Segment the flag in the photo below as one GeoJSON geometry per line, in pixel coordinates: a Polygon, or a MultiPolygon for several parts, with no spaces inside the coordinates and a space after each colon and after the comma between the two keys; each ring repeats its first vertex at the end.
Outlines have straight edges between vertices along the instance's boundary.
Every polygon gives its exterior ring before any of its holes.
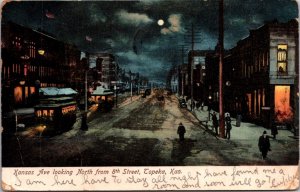
{"type": "Polygon", "coordinates": [[[55,15],[51,12],[47,10],[46,11],[46,17],[50,19],[55,19],[55,15]]]}
{"type": "Polygon", "coordinates": [[[85,36],[86,41],[87,41],[91,42],[92,40],[93,39],[89,36],[85,36]]]}

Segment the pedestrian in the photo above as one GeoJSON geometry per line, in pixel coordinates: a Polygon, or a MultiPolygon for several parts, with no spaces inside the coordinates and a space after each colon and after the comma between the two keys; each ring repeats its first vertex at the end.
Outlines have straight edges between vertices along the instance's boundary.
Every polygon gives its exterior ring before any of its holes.
{"type": "Polygon", "coordinates": [[[237,114],[236,121],[236,127],[240,127],[241,126],[242,116],[241,114],[237,114]]]}
{"type": "Polygon", "coordinates": [[[177,134],[179,134],[179,137],[180,141],[184,141],[184,135],[186,131],[185,128],[181,122],[180,122],[177,130],[177,134]]]}
{"type": "Polygon", "coordinates": [[[273,139],[276,139],[276,135],[278,134],[278,130],[276,124],[274,123],[271,128],[271,134],[273,137],[273,139]]]}
{"type": "Polygon", "coordinates": [[[215,112],[213,112],[212,117],[213,125],[215,129],[216,137],[218,134],[218,127],[219,125],[217,117],[215,112]]]}
{"type": "Polygon", "coordinates": [[[201,110],[203,111],[204,106],[204,102],[202,102],[201,105],[201,110]]]}
{"type": "Polygon", "coordinates": [[[195,102],[193,100],[191,103],[191,111],[193,111],[195,107],[195,102]]]}
{"type": "Polygon", "coordinates": [[[197,110],[199,110],[200,106],[200,101],[198,101],[197,100],[196,105],[197,110]]]}
{"type": "Polygon", "coordinates": [[[226,131],[225,137],[229,140],[230,138],[230,133],[232,126],[231,125],[231,121],[230,114],[228,113],[226,113],[225,116],[226,131]]]}
{"type": "Polygon", "coordinates": [[[262,154],[262,159],[264,159],[265,160],[267,156],[268,151],[271,151],[270,146],[269,135],[268,137],[266,130],[265,132],[264,130],[263,135],[260,136],[259,139],[258,145],[259,149],[262,154]]]}
{"type": "Polygon", "coordinates": [[[81,117],[81,125],[80,129],[84,131],[87,131],[88,130],[87,119],[87,114],[88,113],[84,112],[81,114],[82,119],[81,117]]]}

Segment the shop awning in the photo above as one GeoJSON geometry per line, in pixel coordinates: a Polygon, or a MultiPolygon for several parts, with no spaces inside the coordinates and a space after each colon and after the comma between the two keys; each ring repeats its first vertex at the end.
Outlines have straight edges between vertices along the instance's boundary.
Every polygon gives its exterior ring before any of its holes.
{"type": "Polygon", "coordinates": [[[50,87],[46,87],[44,88],[40,88],[39,91],[40,94],[46,96],[65,96],[76,95],[77,93],[76,91],[71,88],[64,88],[50,87]]]}
{"type": "Polygon", "coordinates": [[[106,89],[100,86],[98,86],[94,92],[93,91],[92,96],[100,96],[113,95],[114,94],[110,89],[106,89]]]}

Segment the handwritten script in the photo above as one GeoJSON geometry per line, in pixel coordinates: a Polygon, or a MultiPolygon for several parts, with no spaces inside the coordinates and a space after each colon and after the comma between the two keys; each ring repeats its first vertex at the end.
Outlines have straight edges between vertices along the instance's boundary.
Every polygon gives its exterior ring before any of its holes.
{"type": "Polygon", "coordinates": [[[232,189],[247,190],[251,189],[266,190],[279,190],[296,189],[299,185],[299,171],[297,166],[242,166],[224,167],[202,166],[200,167],[92,167],[77,167],[67,168],[63,167],[49,168],[3,168],[2,180],[10,189],[23,190],[37,190],[97,190],[101,189],[116,190],[126,190],[130,189],[141,190],[217,190],[232,189]]]}

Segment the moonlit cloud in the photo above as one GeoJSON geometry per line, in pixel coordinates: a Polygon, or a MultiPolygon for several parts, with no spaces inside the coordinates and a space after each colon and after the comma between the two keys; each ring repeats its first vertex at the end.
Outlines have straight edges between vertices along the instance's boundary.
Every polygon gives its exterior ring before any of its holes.
{"type": "Polygon", "coordinates": [[[97,4],[91,3],[88,6],[88,12],[91,14],[88,14],[90,18],[90,22],[94,24],[98,24],[99,22],[103,23],[107,21],[107,18],[102,12],[96,5],[97,4]]]}
{"type": "Polygon", "coordinates": [[[246,23],[246,19],[238,17],[234,17],[236,18],[230,18],[229,21],[230,24],[236,26],[242,25],[246,23]]]}
{"type": "Polygon", "coordinates": [[[133,26],[137,26],[141,24],[147,24],[152,22],[154,21],[145,14],[135,13],[130,13],[125,10],[120,10],[115,14],[117,21],[125,25],[133,26]]]}
{"type": "Polygon", "coordinates": [[[164,62],[164,60],[158,57],[156,58],[149,54],[144,54],[138,55],[136,54],[131,50],[128,51],[115,53],[120,59],[121,62],[126,60],[129,65],[126,68],[126,70],[130,70],[133,71],[138,72],[141,74],[147,74],[146,76],[153,79],[153,78],[160,79],[160,81],[164,81],[163,74],[167,73],[167,72],[169,68],[164,62]],[[162,75],[157,75],[159,73],[162,75]]]}
{"type": "Polygon", "coordinates": [[[171,14],[168,19],[168,21],[170,24],[171,25],[167,28],[165,28],[161,29],[161,33],[165,35],[175,33],[179,33],[183,32],[183,28],[181,26],[181,19],[182,15],[180,14],[171,14]]]}

